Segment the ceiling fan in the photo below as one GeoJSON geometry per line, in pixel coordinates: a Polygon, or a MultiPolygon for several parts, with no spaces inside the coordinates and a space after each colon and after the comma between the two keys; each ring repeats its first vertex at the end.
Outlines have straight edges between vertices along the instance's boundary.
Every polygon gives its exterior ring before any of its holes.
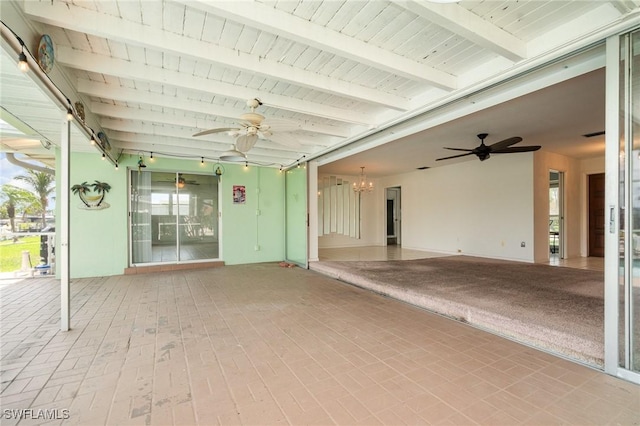
{"type": "Polygon", "coordinates": [[[182,188],[186,185],[201,185],[195,180],[185,179],[182,173],[178,173],[178,175],[177,179],[169,180],[166,181],[175,184],[178,188],[182,188]]]}
{"type": "Polygon", "coordinates": [[[281,133],[282,132],[289,132],[299,128],[298,124],[283,121],[265,120],[264,116],[255,112],[255,109],[263,104],[259,99],[255,98],[250,100],[246,103],[251,112],[241,114],[236,127],[217,128],[205,130],[194,134],[195,137],[216,133],[226,132],[231,136],[236,137],[235,145],[235,149],[243,153],[248,151],[254,146],[258,139],[267,139],[279,144],[291,147],[299,147],[300,145],[295,138],[281,133]]]}
{"type": "Polygon", "coordinates": [[[482,141],[479,146],[473,149],[453,148],[444,147],[447,149],[457,151],[464,151],[467,153],[446,157],[436,159],[436,161],[451,159],[474,154],[482,161],[490,158],[490,154],[495,154],[527,152],[539,150],[542,146],[527,146],[513,147],[513,145],[522,141],[522,137],[512,137],[493,144],[488,146],[483,143],[488,134],[486,133],[481,133],[476,136],[482,141]]]}

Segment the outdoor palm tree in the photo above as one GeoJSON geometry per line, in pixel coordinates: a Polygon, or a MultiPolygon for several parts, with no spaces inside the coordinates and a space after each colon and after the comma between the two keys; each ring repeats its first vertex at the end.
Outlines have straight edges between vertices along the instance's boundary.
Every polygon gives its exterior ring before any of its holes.
{"type": "Polygon", "coordinates": [[[46,227],[46,213],[48,205],[48,197],[52,194],[55,189],[55,177],[53,174],[40,171],[28,170],[26,175],[16,176],[15,179],[24,181],[29,184],[37,196],[39,200],[42,223],[42,228],[46,227]]]}
{"type": "Polygon", "coordinates": [[[15,224],[15,220],[16,210],[21,210],[26,211],[26,209],[33,205],[36,197],[32,193],[28,191],[9,184],[4,184],[0,190],[0,199],[2,199],[10,222],[11,232],[16,233],[15,224]]]}

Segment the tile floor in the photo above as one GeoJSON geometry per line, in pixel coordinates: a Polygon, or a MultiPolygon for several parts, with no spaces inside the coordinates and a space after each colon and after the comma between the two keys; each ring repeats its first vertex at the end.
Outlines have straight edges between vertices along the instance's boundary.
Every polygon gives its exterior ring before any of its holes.
{"type": "MultiPolygon", "coordinates": [[[[2,280],[0,284],[2,307],[0,420],[3,426],[17,424],[16,414],[38,415],[40,409],[64,418],[46,424],[112,425],[121,424],[181,425],[278,424],[428,424],[463,425],[640,424],[640,386],[633,384],[407,305],[299,268],[281,268],[276,264],[257,264],[180,272],[72,280],[72,331],[59,332],[59,283],[52,279],[2,280]]],[[[45,421],[25,419],[18,424],[39,424],[45,421]]]]}

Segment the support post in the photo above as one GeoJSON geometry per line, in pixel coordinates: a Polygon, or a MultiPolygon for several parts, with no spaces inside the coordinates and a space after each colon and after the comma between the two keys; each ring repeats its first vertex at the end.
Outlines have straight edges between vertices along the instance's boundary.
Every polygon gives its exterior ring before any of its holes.
{"type": "Polygon", "coordinates": [[[60,252],[58,256],[61,282],[61,331],[68,331],[70,328],[70,253],[69,249],[70,231],[70,157],[71,135],[71,124],[66,117],[66,111],[62,115],[63,124],[61,138],[61,148],[60,152],[61,156],[58,184],[60,185],[60,230],[59,234],[60,242],[60,252]]]}

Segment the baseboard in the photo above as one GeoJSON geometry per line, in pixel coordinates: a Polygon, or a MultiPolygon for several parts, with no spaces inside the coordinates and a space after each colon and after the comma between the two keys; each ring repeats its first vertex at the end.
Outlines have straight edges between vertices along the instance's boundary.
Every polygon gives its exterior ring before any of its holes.
{"type": "Polygon", "coordinates": [[[163,272],[181,270],[203,269],[205,268],[220,267],[224,266],[224,261],[213,261],[211,262],[183,263],[179,264],[166,264],[160,265],[140,266],[136,266],[125,268],[125,275],[143,274],[146,273],[163,272]]]}

